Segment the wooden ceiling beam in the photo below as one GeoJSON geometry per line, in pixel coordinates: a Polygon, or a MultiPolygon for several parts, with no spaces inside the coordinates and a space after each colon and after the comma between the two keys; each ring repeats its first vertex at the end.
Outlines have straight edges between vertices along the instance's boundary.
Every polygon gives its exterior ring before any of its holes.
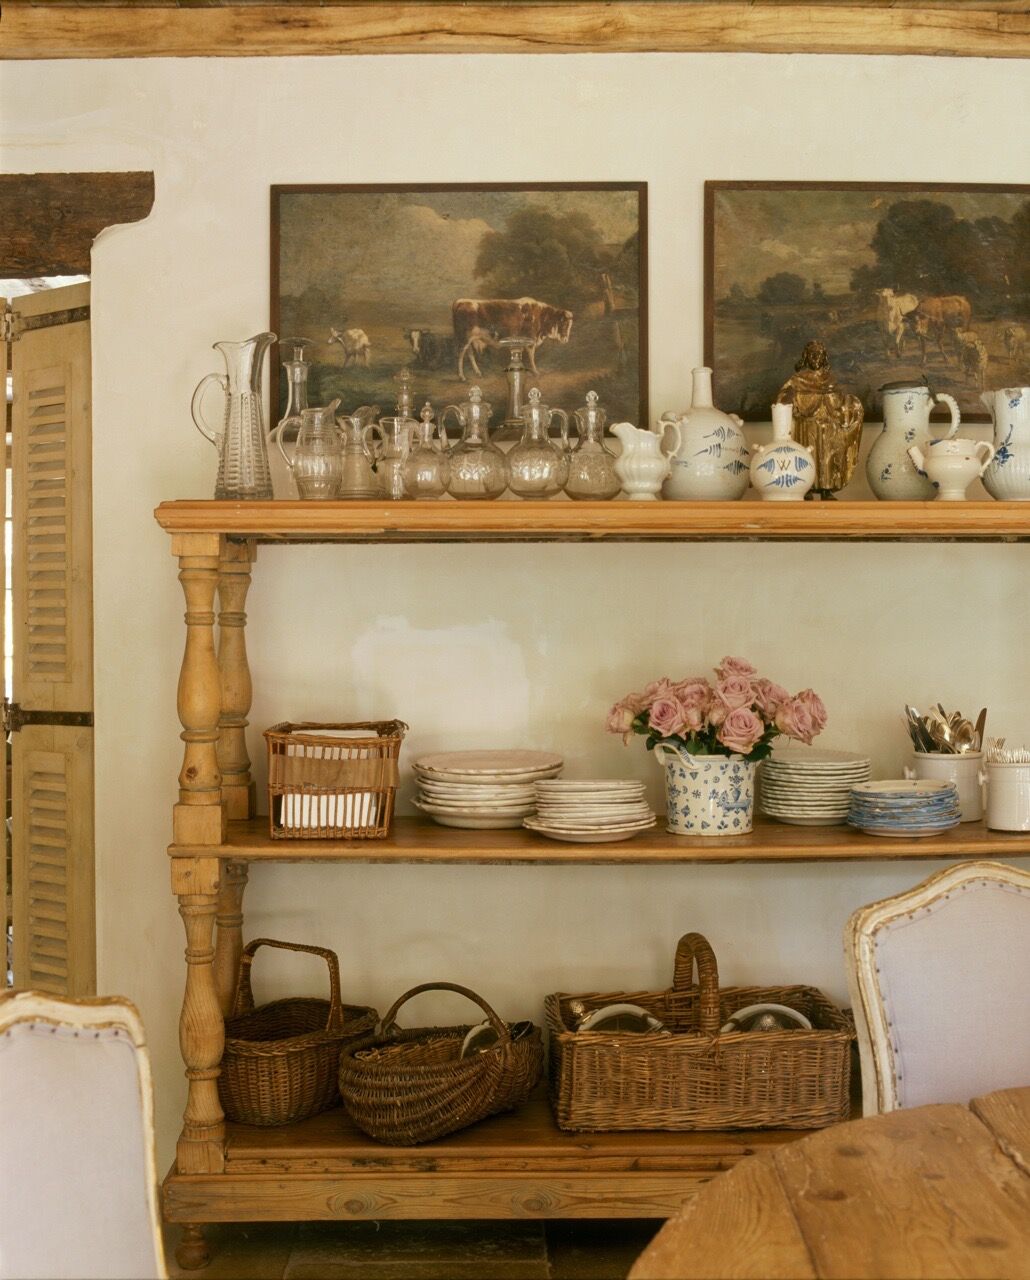
{"type": "Polygon", "coordinates": [[[450,3],[396,3],[379,0],[344,4],[296,3],[196,4],[61,4],[6,0],[0,18],[0,58],[17,59],[326,55],[331,54],[671,52],[727,52],[951,55],[1012,58],[1030,56],[1030,13],[1024,1],[1001,0],[988,7],[976,2],[957,5],[951,0],[897,0],[874,3],[745,3],[734,0],[630,0],[624,3],[566,0],[556,3],[450,3]]]}

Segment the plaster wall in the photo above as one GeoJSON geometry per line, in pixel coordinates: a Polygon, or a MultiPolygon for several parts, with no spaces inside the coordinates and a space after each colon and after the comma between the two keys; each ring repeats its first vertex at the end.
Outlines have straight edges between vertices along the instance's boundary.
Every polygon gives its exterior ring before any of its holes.
{"type": "MultiPolygon", "coordinates": [[[[683,405],[701,345],[701,198],[705,178],[1003,181],[1025,180],[1030,84],[1023,62],[907,57],[622,56],[12,62],[2,65],[2,158],[6,171],[153,169],[157,203],[145,223],[103,232],[93,251],[94,452],[99,990],[127,994],[141,1006],[153,1053],[163,1162],[170,1158],[184,1091],[176,1041],[184,939],[169,891],[165,848],[181,750],[174,705],[184,608],[166,538],[150,516],[160,499],[211,493],[215,455],[189,424],[188,397],[214,362],[209,343],[268,326],[268,185],[301,182],[647,179],[650,188],[651,404],[683,405]]],[[[879,772],[899,770],[907,753],[898,715],[906,699],[991,707],[991,730],[1022,741],[1030,712],[1025,669],[1028,563],[1025,547],[927,545],[653,545],[638,544],[261,549],[251,596],[252,754],[260,762],[260,729],[278,719],[401,716],[412,724],[408,756],[430,748],[515,744],[561,749],[576,772],[643,776],[659,791],[654,764],[601,731],[608,703],[657,675],[702,670],[727,653],[746,655],[787,686],[817,688],[831,709],[826,744],[868,749],[879,772]]],[[[327,944],[339,951],[347,998],[385,1008],[406,985],[442,977],[478,988],[510,1017],[538,1015],[545,991],[665,985],[678,934],[695,927],[713,939],[726,982],[807,981],[845,997],[840,932],[851,909],[920,880],[934,865],[890,862],[859,865],[626,868],[268,867],[252,875],[245,932],[327,944]]],[[[260,994],[317,987],[317,964],[271,959],[256,976],[260,994]]],[[[427,1002],[427,1017],[467,1012],[427,1002]]]]}

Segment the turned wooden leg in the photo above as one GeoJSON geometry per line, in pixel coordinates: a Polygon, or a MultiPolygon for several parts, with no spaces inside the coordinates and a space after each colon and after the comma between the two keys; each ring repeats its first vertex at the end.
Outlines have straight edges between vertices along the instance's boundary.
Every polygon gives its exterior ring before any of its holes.
{"type": "Polygon", "coordinates": [[[229,820],[246,819],[256,814],[256,795],[251,773],[245,733],[252,699],[252,685],[245,644],[246,599],[250,584],[254,547],[252,543],[235,543],[225,539],[218,565],[219,625],[218,655],[221,683],[221,710],[217,756],[222,778],[221,790],[229,820]]]}
{"type": "Polygon", "coordinates": [[[185,928],[187,973],[184,1000],[180,1020],[180,1045],[188,1082],[188,1095],[183,1120],[183,1129],[177,1145],[176,1167],[180,1173],[222,1172],[224,1165],[224,1117],[216,1087],[224,1045],[224,1024],[215,981],[213,933],[218,904],[219,862],[216,858],[172,858],[172,882],[185,928]]]}
{"type": "Polygon", "coordinates": [[[210,1261],[210,1254],[201,1226],[186,1223],[182,1228],[182,1236],[175,1250],[176,1261],[183,1270],[195,1270],[205,1267],[210,1261]]]}
{"type": "Polygon", "coordinates": [[[214,600],[222,539],[216,534],[176,534],[172,540],[173,553],[179,558],[179,577],[186,599],[186,641],[178,688],[177,707],[183,730],[181,737],[185,745],[183,764],[179,777],[179,803],[174,806],[174,842],[179,845],[215,845],[225,842],[226,822],[217,752],[221,706],[221,680],[214,642],[214,600]]]}
{"type": "Polygon", "coordinates": [[[223,1017],[230,1016],[235,991],[242,948],[242,901],[248,878],[248,864],[224,861],[221,868],[216,920],[217,928],[214,962],[214,980],[223,1017]]]}

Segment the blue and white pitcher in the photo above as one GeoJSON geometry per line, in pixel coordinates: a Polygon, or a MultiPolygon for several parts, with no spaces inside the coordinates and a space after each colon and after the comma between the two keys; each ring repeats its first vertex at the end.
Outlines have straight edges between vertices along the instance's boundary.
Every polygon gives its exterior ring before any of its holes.
{"type": "Polygon", "coordinates": [[[1007,388],[981,394],[981,399],[992,415],[994,423],[994,458],[983,474],[983,484],[992,497],[999,500],[1030,501],[1030,386],[1007,388]]]}
{"type": "Polygon", "coordinates": [[[882,430],[873,445],[866,462],[867,479],[874,495],[881,500],[926,501],[936,497],[936,490],[925,474],[918,470],[908,451],[913,445],[924,451],[932,440],[930,414],[937,402],[949,408],[950,420],[942,438],[953,438],[960,422],[959,406],[949,394],[933,392],[924,381],[890,382],[882,387],[884,421],[882,430]]]}
{"type": "Polygon", "coordinates": [[[671,834],[708,837],[742,835],[751,831],[753,823],[756,765],[739,756],[709,755],[692,755],[668,744],[658,743],[653,753],[666,770],[667,829],[671,834]]]}

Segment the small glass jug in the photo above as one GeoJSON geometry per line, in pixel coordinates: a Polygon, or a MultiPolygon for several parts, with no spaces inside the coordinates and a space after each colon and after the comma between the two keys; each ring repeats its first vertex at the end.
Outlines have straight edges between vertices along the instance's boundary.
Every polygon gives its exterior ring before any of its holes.
{"type": "Polygon", "coordinates": [[[291,425],[291,419],[284,419],[276,429],[275,439],[281,453],[295,480],[299,497],[304,500],[330,500],[339,498],[343,475],[343,438],[335,417],[335,411],[339,404],[338,398],[326,406],[304,408],[300,414],[301,424],[290,453],[283,439],[285,429],[291,425]]]}
{"type": "Polygon", "coordinates": [[[528,394],[528,402],[523,408],[523,433],[521,441],[512,449],[508,456],[510,471],[510,488],[518,497],[543,499],[549,498],[561,491],[567,481],[569,472],[569,456],[568,415],[564,410],[551,408],[542,402],[540,389],[533,387],[528,394]],[[554,418],[558,419],[561,432],[562,446],[551,443],[549,437],[550,423],[554,418]]]}
{"type": "Polygon", "coordinates": [[[263,419],[261,379],[264,356],[277,335],[265,332],[243,341],[224,341],[213,344],[225,360],[226,374],[207,374],[194,389],[190,411],[197,429],[218,449],[218,468],[214,497],[223,500],[271,500],[273,494],[263,419]],[[207,386],[213,382],[219,385],[224,395],[224,410],[221,430],[213,429],[203,416],[201,403],[207,386]]]}
{"type": "MultiPolygon", "coordinates": [[[[312,340],[304,337],[280,338],[279,346],[281,352],[285,348],[292,350],[292,358],[284,360],[281,366],[286,376],[287,390],[287,401],[284,413],[271,433],[273,440],[277,438],[280,428],[284,428],[280,438],[284,444],[293,446],[301,425],[301,413],[308,408],[308,382],[310,363],[305,358],[305,348],[315,345],[312,340]]],[[[275,496],[294,500],[298,495],[295,483],[288,464],[284,464],[276,451],[270,449],[270,472],[275,496]]]]}
{"type": "Polygon", "coordinates": [[[574,412],[579,438],[569,457],[569,473],[564,490],[570,498],[580,500],[606,500],[614,498],[621,491],[621,483],[615,471],[615,457],[604,444],[605,411],[600,407],[598,394],[592,390],[587,393],[585,405],[574,412]]]}
{"type": "Polygon", "coordinates": [[[477,385],[470,388],[468,400],[461,405],[447,405],[440,418],[442,436],[446,440],[446,422],[449,415],[454,415],[462,432],[461,438],[450,450],[449,462],[450,476],[448,490],[455,499],[496,499],[506,490],[509,480],[509,469],[506,454],[489,440],[489,422],[492,411],[491,405],[483,400],[481,390],[477,385]]]}
{"type": "Polygon", "coordinates": [[[405,416],[390,416],[381,418],[378,423],[382,440],[377,456],[376,467],[380,485],[380,494],[397,501],[407,496],[404,481],[404,466],[411,450],[413,434],[418,424],[415,419],[405,416]]]}
{"type": "Polygon", "coordinates": [[[415,437],[408,457],[403,468],[403,479],[406,496],[416,499],[440,498],[446,493],[450,475],[447,438],[441,427],[434,419],[434,412],[431,404],[427,402],[421,411],[421,420],[415,428],[415,437]]]}
{"type": "Polygon", "coordinates": [[[377,434],[381,443],[383,438],[381,429],[375,420],[380,412],[378,405],[367,405],[357,408],[352,415],[337,417],[343,440],[342,463],[342,479],[339,497],[343,499],[372,499],[381,497],[381,490],[374,471],[377,449],[372,437],[377,434]]]}

